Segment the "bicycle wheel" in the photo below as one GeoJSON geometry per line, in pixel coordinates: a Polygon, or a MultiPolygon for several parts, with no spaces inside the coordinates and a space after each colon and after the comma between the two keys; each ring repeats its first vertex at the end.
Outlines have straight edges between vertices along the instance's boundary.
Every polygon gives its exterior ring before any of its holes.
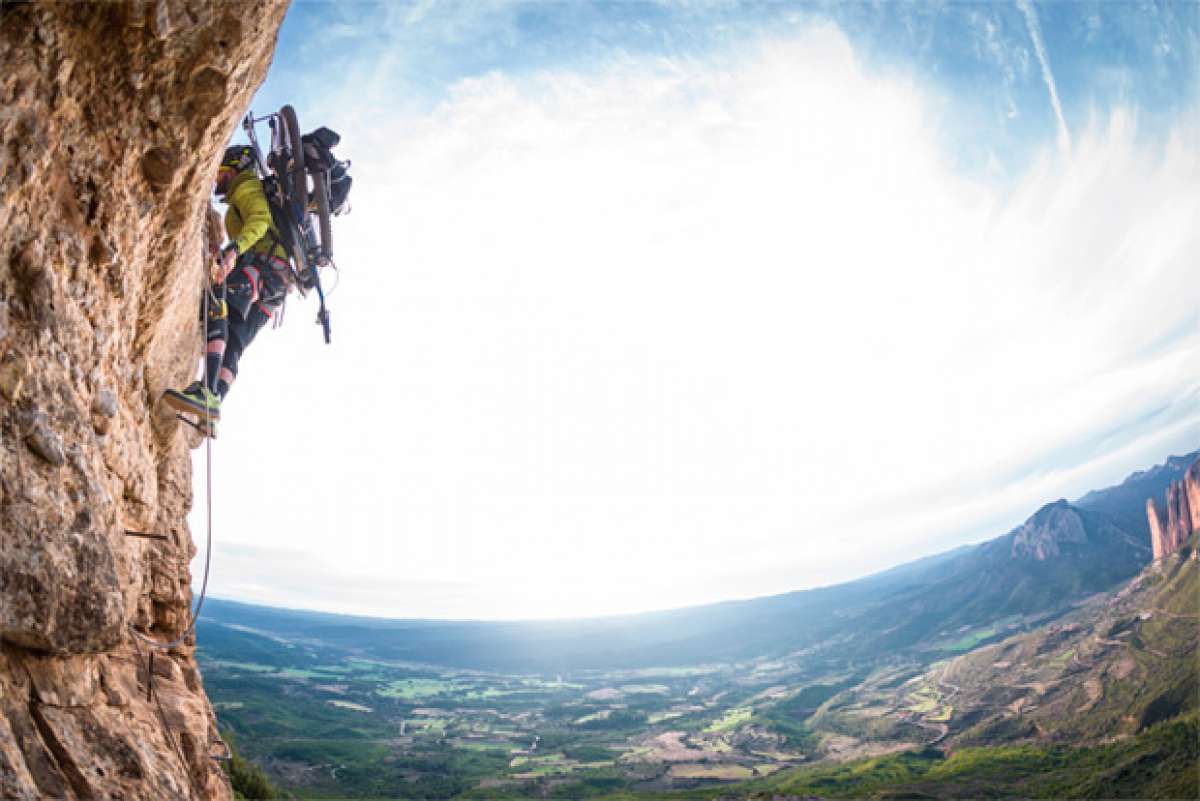
{"type": "Polygon", "coordinates": [[[326,259],[332,259],[331,226],[331,218],[329,202],[329,189],[327,185],[326,172],[319,170],[313,174],[314,192],[317,204],[317,212],[320,234],[320,243],[321,255],[326,259]]]}
{"type": "Polygon", "coordinates": [[[305,167],[304,150],[296,113],[293,107],[285,104],[280,111],[280,115],[284,123],[284,130],[286,142],[292,159],[292,170],[291,175],[287,176],[287,190],[291,195],[291,201],[301,209],[306,208],[308,192],[305,167]]]}

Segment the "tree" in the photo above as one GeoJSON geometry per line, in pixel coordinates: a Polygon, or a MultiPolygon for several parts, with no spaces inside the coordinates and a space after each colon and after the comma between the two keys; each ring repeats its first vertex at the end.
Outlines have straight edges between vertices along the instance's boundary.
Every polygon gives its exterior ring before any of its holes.
{"type": "Polygon", "coordinates": [[[230,779],[235,798],[250,801],[272,801],[283,798],[280,790],[273,785],[261,767],[241,757],[230,741],[229,746],[231,759],[224,764],[225,770],[230,779]]]}

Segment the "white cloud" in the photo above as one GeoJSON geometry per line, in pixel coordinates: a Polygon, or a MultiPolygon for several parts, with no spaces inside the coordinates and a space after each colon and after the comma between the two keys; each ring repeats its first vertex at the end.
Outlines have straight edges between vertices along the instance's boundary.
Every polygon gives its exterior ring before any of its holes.
{"type": "MultiPolygon", "coordinates": [[[[336,345],[327,349],[295,305],[286,328],[256,341],[229,404],[218,453],[218,542],[290,549],[328,566],[331,582],[306,605],[393,615],[504,617],[617,612],[768,593],[840,580],[1013,525],[1042,502],[1116,479],[1200,435],[1197,320],[1200,172],[1192,132],[1153,152],[1138,142],[1134,115],[1119,110],[1081,133],[1074,154],[1050,153],[1009,184],[980,183],[953,172],[926,91],[906,76],[868,73],[838,29],[823,26],[787,40],[766,40],[732,64],[630,58],[601,72],[544,71],[518,80],[499,73],[463,82],[428,114],[397,110],[341,131],[356,164],[355,212],[335,229],[345,278],[333,300],[336,345]],[[407,588],[387,596],[339,591],[357,579],[407,588]],[[422,581],[454,586],[454,593],[421,591],[422,581]]],[[[216,563],[215,592],[260,600],[291,598],[289,568],[243,559],[216,563]]]]}

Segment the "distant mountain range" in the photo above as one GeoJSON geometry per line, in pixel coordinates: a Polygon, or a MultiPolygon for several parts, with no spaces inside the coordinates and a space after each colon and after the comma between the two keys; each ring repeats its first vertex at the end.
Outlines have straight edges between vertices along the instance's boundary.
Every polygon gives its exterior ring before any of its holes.
{"type": "Polygon", "coordinates": [[[1074,503],[1078,507],[1108,515],[1120,527],[1143,538],[1149,543],[1150,532],[1145,507],[1149,498],[1163,499],[1170,484],[1181,479],[1188,468],[1200,455],[1200,450],[1186,455],[1169,457],[1164,464],[1131,474],[1119,485],[1087,493],[1074,503]]]}
{"type": "Polygon", "coordinates": [[[868,664],[881,655],[907,650],[930,660],[938,658],[957,631],[992,626],[995,640],[1046,622],[1090,594],[1102,592],[1137,574],[1152,558],[1146,499],[1162,496],[1200,455],[1200,450],[1134,474],[1117,486],[1090,492],[1072,504],[1062,499],[1044,506],[1011,532],[976,546],[964,547],[845,584],[761,598],[655,613],[576,621],[502,622],[390,620],[268,608],[212,599],[204,608],[198,635],[202,644],[206,625],[234,625],[299,641],[310,639],[373,658],[484,670],[541,673],[739,661],[805,651],[808,657],[849,666],[868,664]]]}

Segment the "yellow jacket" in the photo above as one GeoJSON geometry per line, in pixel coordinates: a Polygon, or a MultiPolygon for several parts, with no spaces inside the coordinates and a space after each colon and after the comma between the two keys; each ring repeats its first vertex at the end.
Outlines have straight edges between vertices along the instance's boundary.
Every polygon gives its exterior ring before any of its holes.
{"type": "Polygon", "coordinates": [[[286,250],[281,244],[261,182],[252,171],[246,171],[234,178],[226,195],[228,206],[225,217],[225,225],[228,235],[242,255],[252,249],[258,253],[274,255],[283,260],[289,260],[286,250]]]}

